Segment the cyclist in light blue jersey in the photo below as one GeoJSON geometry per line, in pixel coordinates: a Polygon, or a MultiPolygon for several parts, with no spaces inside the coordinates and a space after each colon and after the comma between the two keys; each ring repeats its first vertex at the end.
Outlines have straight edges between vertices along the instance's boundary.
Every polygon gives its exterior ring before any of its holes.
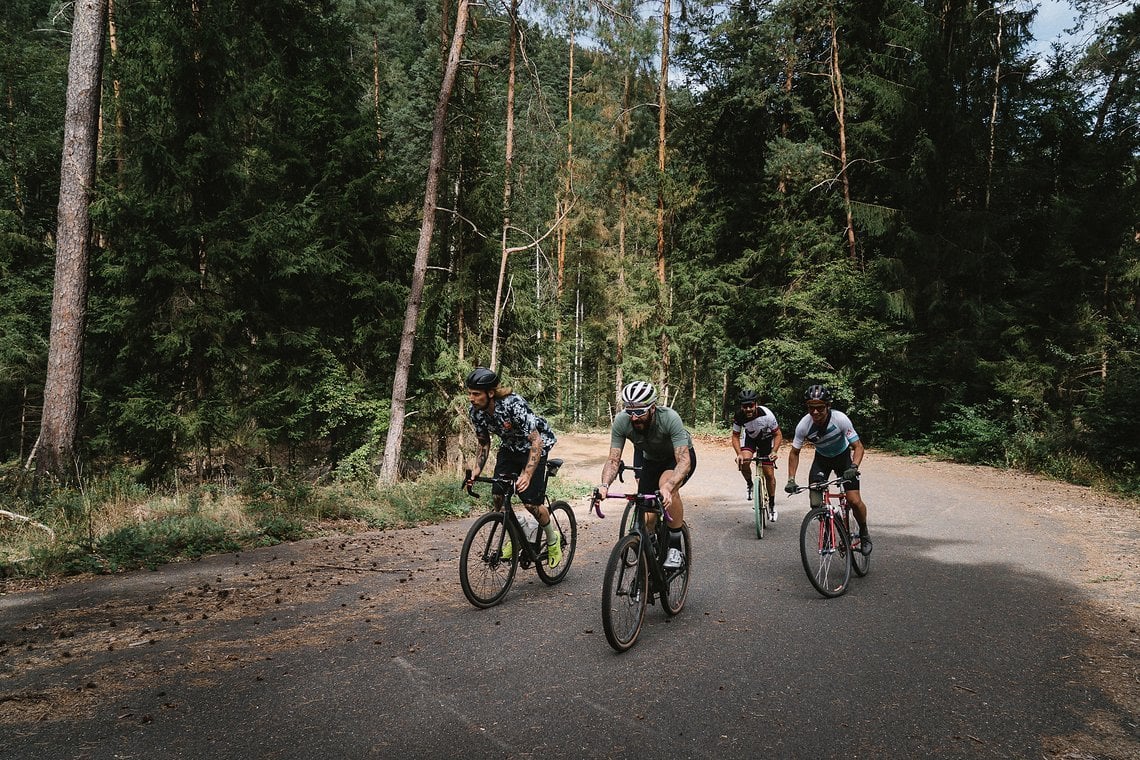
{"type": "MultiPolygon", "coordinates": [[[[827,386],[811,385],[804,394],[808,412],[797,424],[787,464],[789,479],[785,487],[786,493],[795,493],[798,487],[795,481],[800,451],[807,441],[815,446],[815,456],[809,472],[808,484],[823,482],[834,472],[845,479],[843,485],[847,500],[859,524],[859,535],[863,553],[869,555],[872,547],[867,518],[867,508],[860,495],[859,467],[865,454],[865,449],[850,419],[844,413],[831,409],[831,394],[827,386]]],[[[822,492],[812,490],[810,494],[812,508],[822,505],[822,492]]]]}

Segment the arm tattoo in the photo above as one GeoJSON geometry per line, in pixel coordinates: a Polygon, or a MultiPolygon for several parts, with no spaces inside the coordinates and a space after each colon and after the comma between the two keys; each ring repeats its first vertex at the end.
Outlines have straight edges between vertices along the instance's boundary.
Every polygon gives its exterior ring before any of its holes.
{"type": "Polygon", "coordinates": [[[609,456],[603,468],[601,482],[608,487],[617,478],[618,469],[621,459],[622,449],[611,448],[609,456]]]}
{"type": "Polygon", "coordinates": [[[679,487],[689,473],[691,465],[689,450],[687,446],[674,448],[675,466],[673,477],[675,485],[674,488],[679,487]]]}
{"type": "Polygon", "coordinates": [[[526,473],[533,474],[542,453],[542,445],[541,436],[536,428],[530,435],[529,440],[530,447],[528,454],[528,460],[526,466],[526,473]]]}

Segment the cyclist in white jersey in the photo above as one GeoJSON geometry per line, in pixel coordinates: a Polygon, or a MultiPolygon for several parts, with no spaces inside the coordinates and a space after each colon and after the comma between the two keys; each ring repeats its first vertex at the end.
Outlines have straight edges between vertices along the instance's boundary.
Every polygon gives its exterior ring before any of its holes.
{"type": "MultiPolygon", "coordinates": [[[[824,385],[811,385],[804,395],[808,413],[797,424],[787,464],[789,479],[785,487],[785,492],[794,493],[797,489],[795,477],[798,468],[800,451],[807,441],[815,445],[815,456],[809,472],[808,484],[824,482],[832,471],[846,479],[843,485],[847,500],[858,522],[861,546],[863,554],[870,554],[872,547],[867,518],[867,508],[860,495],[859,467],[866,451],[850,419],[844,413],[831,409],[831,393],[824,385]]],[[[813,509],[822,503],[822,493],[813,490],[809,493],[813,509]]]]}
{"type": "Polygon", "coordinates": [[[734,414],[731,427],[731,442],[736,454],[736,462],[747,485],[747,500],[752,501],[752,462],[755,457],[763,457],[762,473],[767,485],[769,518],[774,522],[778,516],[775,506],[775,479],[774,468],[768,458],[774,459],[783,441],[782,433],[778,422],[772,410],[758,404],[758,395],[755,390],[747,389],[740,392],[738,398],[739,410],[734,414]]]}

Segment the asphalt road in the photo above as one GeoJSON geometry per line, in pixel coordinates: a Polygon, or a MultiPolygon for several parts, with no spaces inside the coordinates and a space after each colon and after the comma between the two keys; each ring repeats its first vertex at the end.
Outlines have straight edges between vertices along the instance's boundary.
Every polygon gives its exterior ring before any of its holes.
{"type": "MultiPolygon", "coordinates": [[[[458,555],[470,518],[437,526],[320,539],[121,576],[84,579],[46,592],[24,591],[0,595],[0,758],[476,758],[742,757],[1140,758],[1137,507],[1023,477],[870,453],[862,470],[876,544],[871,571],[840,598],[826,601],[811,588],[801,568],[796,541],[807,495],[779,499],[780,518],[762,541],[755,538],[742,481],[722,448],[698,443],[698,473],[684,491],[694,544],[692,581],[685,610],[672,620],[652,606],[636,647],[621,655],[609,649],[599,620],[602,574],[619,515],[598,521],[578,502],[579,547],[566,581],[550,588],[524,570],[500,607],[480,611],[467,603],[457,582],[458,555]]],[[[569,475],[595,480],[607,444],[584,438],[560,442],[569,475]]]]}

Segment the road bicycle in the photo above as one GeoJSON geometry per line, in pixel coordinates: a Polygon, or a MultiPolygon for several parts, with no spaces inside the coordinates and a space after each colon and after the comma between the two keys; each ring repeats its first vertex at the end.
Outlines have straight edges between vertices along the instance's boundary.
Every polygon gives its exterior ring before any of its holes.
{"type": "Polygon", "coordinates": [[[850,506],[842,489],[836,491],[830,490],[830,486],[843,483],[845,478],[839,477],[828,481],[798,487],[795,493],[810,490],[821,492],[823,499],[822,505],[810,510],[804,518],[800,530],[800,552],[804,570],[815,589],[824,597],[831,598],[843,595],[848,589],[852,571],[859,577],[866,576],[870,567],[870,555],[863,552],[858,534],[852,535],[850,528],[850,506]]]}
{"type": "MultiPolygon", "coordinates": [[[[633,518],[631,530],[621,536],[611,552],[603,579],[602,617],[603,627],[608,642],[618,652],[627,651],[636,642],[643,623],[647,604],[661,600],[661,606],[670,617],[680,613],[686,600],[692,559],[691,537],[687,523],[682,526],[682,565],[677,568],[666,568],[664,564],[669,545],[668,513],[661,501],[660,491],[652,494],[641,493],[609,495],[605,498],[627,500],[627,508],[632,507],[633,518]],[[646,517],[649,513],[655,516],[655,528],[648,528],[646,517]]],[[[601,508],[601,495],[595,491],[591,506],[600,518],[604,518],[601,508]]]]}
{"type": "MultiPolygon", "coordinates": [[[[541,580],[548,585],[555,585],[563,580],[573,560],[576,546],[577,526],[574,511],[567,502],[545,500],[561,546],[563,559],[552,569],[548,563],[546,530],[539,526],[535,536],[526,536],[523,525],[511,505],[516,477],[472,477],[468,469],[462,486],[474,498],[480,497],[472,488],[472,482],[490,483],[504,493],[500,504],[495,504],[491,511],[479,517],[470,528],[464,541],[460,557],[460,583],[466,598],[477,608],[489,608],[499,603],[510,588],[520,565],[525,569],[533,566],[541,580]],[[504,542],[509,538],[513,550],[508,558],[502,557],[504,542]]],[[[546,463],[545,478],[554,477],[564,460],[552,459],[546,463]]]]}
{"type": "Polygon", "coordinates": [[[763,471],[763,465],[769,465],[775,469],[776,461],[772,455],[752,458],[753,468],[752,485],[750,489],[752,496],[756,534],[758,539],[763,539],[767,523],[770,518],[769,511],[770,494],[768,490],[767,481],[763,471]]]}

